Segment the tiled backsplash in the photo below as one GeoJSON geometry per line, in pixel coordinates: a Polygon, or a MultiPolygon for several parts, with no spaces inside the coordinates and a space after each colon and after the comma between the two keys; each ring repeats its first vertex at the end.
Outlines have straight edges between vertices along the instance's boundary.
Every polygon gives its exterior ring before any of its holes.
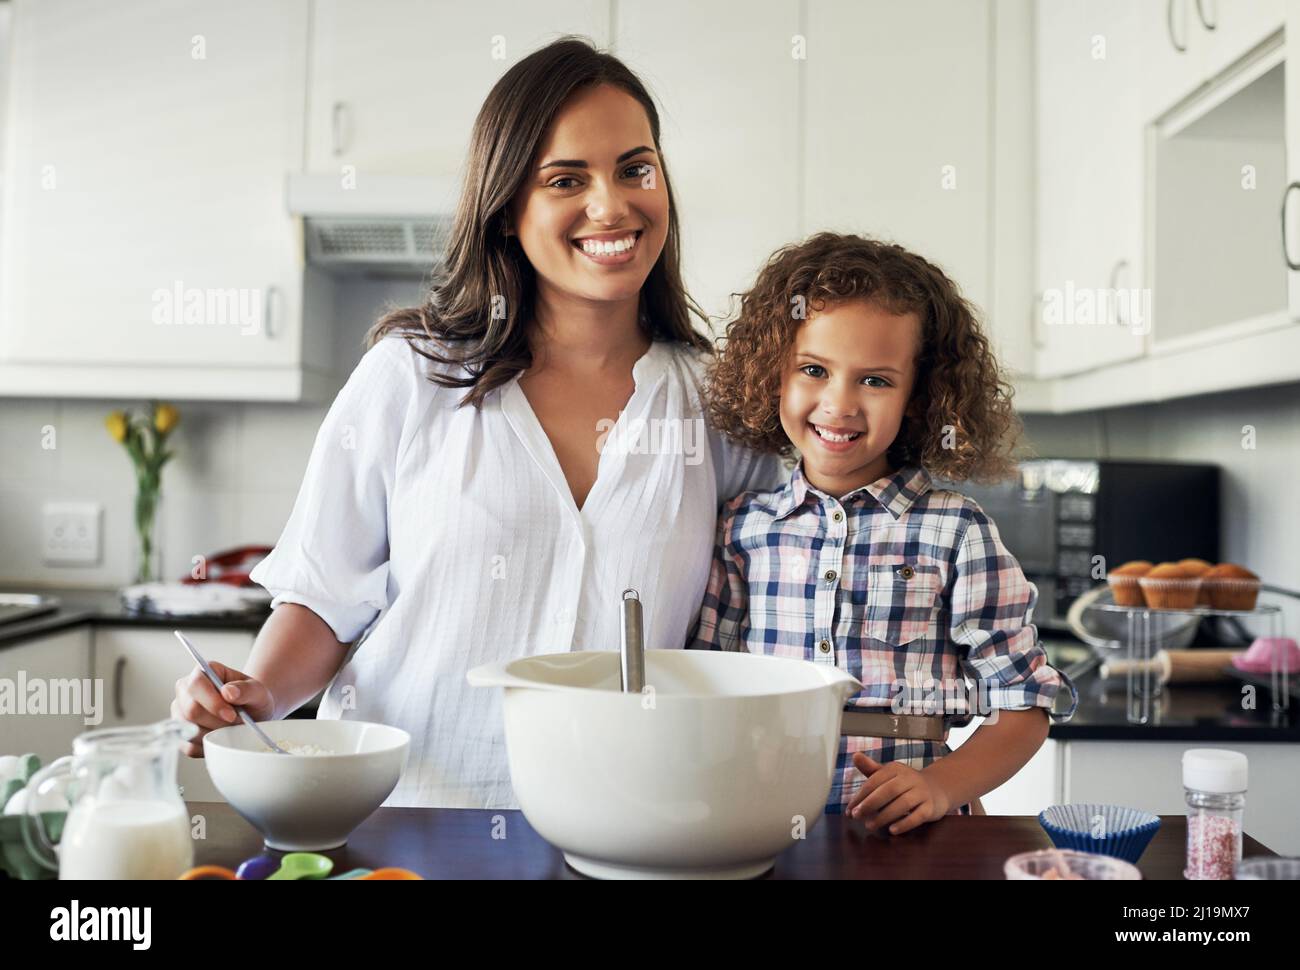
{"type": "MultiPolygon", "coordinates": [[[[141,406],[144,402],[77,399],[0,399],[0,583],[114,587],[130,581],[133,564],[134,472],[124,449],[105,431],[104,416],[116,409],[141,406]],[[41,559],[42,506],[46,501],[95,500],[103,505],[100,564],[89,567],[46,566],[41,559]]],[[[177,579],[189,572],[193,557],[245,544],[275,544],[293,506],[317,431],[329,405],[280,405],[174,401],[181,413],[181,423],[168,441],[176,455],[163,471],[160,535],[164,576],[177,579]]],[[[410,303],[420,298],[417,282],[355,281],[335,287],[335,317],[350,324],[327,330],[336,337],[334,354],[345,377],[360,356],[363,334],[387,302],[410,303]]]]}

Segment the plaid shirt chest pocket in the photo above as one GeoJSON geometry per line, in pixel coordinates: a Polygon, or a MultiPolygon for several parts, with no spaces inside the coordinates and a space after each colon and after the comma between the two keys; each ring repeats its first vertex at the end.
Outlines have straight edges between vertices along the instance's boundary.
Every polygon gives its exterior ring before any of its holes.
{"type": "Polygon", "coordinates": [[[893,557],[888,559],[874,560],[868,564],[863,631],[867,638],[894,645],[902,645],[926,636],[937,618],[944,578],[938,565],[902,557],[893,557]]]}

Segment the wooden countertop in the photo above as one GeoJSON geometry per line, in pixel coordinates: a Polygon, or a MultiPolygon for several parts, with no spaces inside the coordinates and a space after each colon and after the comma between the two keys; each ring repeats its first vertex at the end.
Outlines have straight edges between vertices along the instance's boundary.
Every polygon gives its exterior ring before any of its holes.
{"type": "MultiPolygon", "coordinates": [[[[1052,846],[1035,816],[950,816],[899,837],[873,836],[858,822],[839,816],[823,816],[804,841],[783,852],[767,879],[1003,879],[1003,862],[1012,854],[1052,846]]],[[[355,868],[404,867],[432,879],[585,879],[566,865],[561,854],[535,833],[520,811],[422,808],[380,808],[354,832],[344,848],[324,853],[334,860],[336,873],[355,868]]],[[[190,802],[190,814],[206,818],[206,838],[195,843],[195,865],[214,864],[236,869],[240,862],[264,850],[259,834],[226,803],[190,802]]],[[[1184,816],[1162,816],[1161,827],[1137,864],[1145,879],[1182,879],[1187,823],[1184,816]]],[[[1250,836],[1243,837],[1243,856],[1276,855],[1250,836]]]]}

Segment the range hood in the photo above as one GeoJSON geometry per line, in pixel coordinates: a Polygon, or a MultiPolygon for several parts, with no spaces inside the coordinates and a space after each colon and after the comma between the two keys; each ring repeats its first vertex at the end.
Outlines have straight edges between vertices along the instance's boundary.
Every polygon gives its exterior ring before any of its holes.
{"type": "Polygon", "coordinates": [[[429,178],[384,175],[356,176],[353,184],[346,184],[336,175],[293,175],[288,178],[286,196],[289,213],[302,217],[306,262],[332,273],[372,271],[423,276],[440,263],[451,224],[458,190],[456,183],[429,178]]]}

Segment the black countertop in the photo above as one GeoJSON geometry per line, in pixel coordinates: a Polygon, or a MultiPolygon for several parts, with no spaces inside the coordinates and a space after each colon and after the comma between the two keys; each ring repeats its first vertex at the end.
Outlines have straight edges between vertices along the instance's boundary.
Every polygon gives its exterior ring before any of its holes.
{"type": "MultiPolygon", "coordinates": [[[[1292,699],[1289,711],[1275,712],[1267,689],[1257,690],[1255,710],[1243,709],[1242,682],[1229,680],[1216,683],[1166,685],[1163,694],[1152,701],[1150,722],[1138,725],[1128,721],[1125,679],[1103,680],[1095,667],[1074,678],[1080,695],[1079,707],[1069,722],[1051,724],[1048,737],[1061,741],[1118,740],[1149,740],[1190,742],[1300,742],[1300,700],[1292,699]]],[[[175,628],[242,630],[257,633],[270,611],[242,616],[177,618],[130,612],[122,606],[116,590],[5,586],[6,591],[51,595],[60,599],[60,610],[20,622],[0,625],[0,648],[81,624],[175,628]]]]}
{"type": "Polygon", "coordinates": [[[173,617],[128,611],[123,605],[116,589],[19,586],[3,585],[5,592],[38,594],[56,598],[60,605],[56,611],[15,622],[0,624],[0,649],[23,641],[87,623],[108,626],[152,626],[170,629],[181,626],[187,629],[215,629],[257,632],[270,614],[269,610],[235,616],[173,617]]]}
{"type": "Polygon", "coordinates": [[[1104,681],[1096,667],[1074,681],[1080,694],[1078,709],[1069,721],[1049,726],[1049,737],[1062,741],[1115,740],[1142,740],[1212,742],[1300,742],[1300,701],[1291,697],[1289,710],[1273,711],[1270,692],[1264,687],[1254,691],[1254,709],[1243,708],[1243,681],[1230,679],[1204,684],[1170,684],[1150,702],[1150,720],[1144,724],[1129,723],[1127,685],[1124,676],[1104,681]]]}

